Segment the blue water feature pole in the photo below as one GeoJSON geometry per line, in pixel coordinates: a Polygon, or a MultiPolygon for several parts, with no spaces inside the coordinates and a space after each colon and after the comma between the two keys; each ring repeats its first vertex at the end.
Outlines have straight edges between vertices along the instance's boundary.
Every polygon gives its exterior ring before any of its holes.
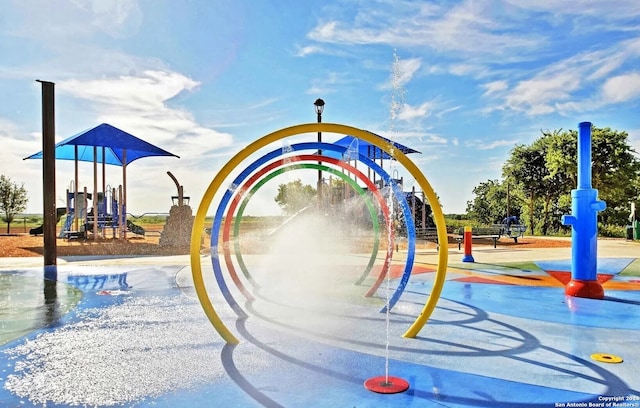
{"type": "Polygon", "coordinates": [[[581,122],[579,126],[577,158],[578,171],[577,180],[577,189],[572,190],[572,215],[562,215],[562,224],[572,226],[572,250],[571,279],[565,288],[565,294],[569,296],[598,299],[604,298],[604,291],[601,284],[597,278],[597,212],[602,211],[606,208],[606,202],[597,199],[598,191],[592,188],[591,183],[592,179],[591,168],[592,155],[591,150],[591,122],[581,122]]]}

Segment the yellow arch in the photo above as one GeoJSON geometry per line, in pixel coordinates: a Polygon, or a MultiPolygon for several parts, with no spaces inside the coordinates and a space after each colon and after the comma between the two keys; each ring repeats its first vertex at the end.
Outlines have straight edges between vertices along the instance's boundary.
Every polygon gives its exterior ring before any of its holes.
{"type": "Polygon", "coordinates": [[[232,334],[219,317],[212,304],[206,291],[201,266],[200,247],[206,214],[217,191],[228,176],[242,161],[258,150],[272,143],[290,136],[306,133],[314,133],[321,132],[351,135],[368,142],[382,149],[404,166],[415,179],[421,188],[431,206],[437,230],[438,241],[443,244],[439,245],[437,270],[432,291],[420,314],[403,336],[412,338],[416,336],[425,324],[432,313],[441,294],[446,277],[446,271],[448,259],[448,240],[443,212],[436,195],[430,184],[414,163],[403,153],[395,148],[392,144],[372,133],[346,125],[327,123],[308,123],[281,129],[264,136],[248,145],[229,160],[216,175],[205,192],[194,219],[190,249],[190,259],[193,279],[196,293],[206,315],[214,327],[227,343],[234,344],[239,343],[238,339],[232,334]]]}

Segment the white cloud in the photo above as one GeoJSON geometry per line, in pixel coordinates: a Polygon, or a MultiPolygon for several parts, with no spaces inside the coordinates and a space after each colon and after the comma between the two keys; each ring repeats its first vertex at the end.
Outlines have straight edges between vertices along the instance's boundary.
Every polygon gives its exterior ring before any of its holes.
{"type": "MultiPolygon", "coordinates": [[[[349,19],[342,17],[322,22],[307,36],[320,43],[342,46],[366,44],[385,44],[402,49],[408,49],[425,56],[415,59],[412,74],[403,79],[403,84],[407,84],[420,69],[429,74],[450,74],[467,77],[500,78],[486,83],[484,96],[498,97],[498,102],[483,111],[521,112],[533,116],[555,113],[570,114],[575,109],[596,109],[602,105],[597,92],[599,87],[607,91],[617,83],[609,77],[625,75],[624,68],[640,56],[640,38],[580,48],[578,53],[570,55],[571,49],[564,49],[550,42],[555,33],[539,29],[544,26],[575,25],[576,34],[593,31],[594,16],[606,18],[598,30],[609,33],[635,29],[633,25],[623,23],[640,14],[640,7],[635,0],[623,0],[614,7],[606,0],[579,0],[575,3],[524,1],[502,1],[502,7],[493,7],[484,3],[470,0],[461,2],[453,6],[428,5],[405,1],[395,2],[373,0],[370,7],[361,8],[349,19]],[[533,15],[545,24],[532,26],[536,30],[523,30],[524,25],[533,15]],[[526,63],[528,67],[542,66],[531,70],[513,62],[526,63]],[[426,64],[427,55],[433,55],[433,62],[426,64]],[[388,10],[389,18],[379,19],[388,10]]],[[[613,92],[620,98],[634,98],[635,87],[623,93],[613,92]]],[[[606,99],[612,96],[608,93],[604,93],[606,99]]]]}
{"type": "Polygon", "coordinates": [[[404,89],[414,78],[416,74],[420,69],[422,65],[422,60],[419,58],[406,58],[408,59],[399,58],[394,52],[394,61],[391,68],[391,72],[387,81],[378,88],[387,91],[391,90],[395,93],[396,103],[401,103],[401,100],[397,100],[403,98],[404,89]]]}
{"type": "Polygon", "coordinates": [[[306,94],[311,95],[325,95],[337,92],[338,89],[343,87],[349,83],[349,81],[345,74],[337,72],[329,72],[324,76],[320,78],[315,78],[312,80],[312,84],[310,88],[306,90],[306,94]]]}
{"type": "Polygon", "coordinates": [[[503,80],[497,80],[499,81],[494,81],[481,85],[485,90],[484,95],[487,96],[495,93],[498,92],[504,91],[508,89],[508,85],[507,81],[503,80]]]}
{"type": "Polygon", "coordinates": [[[515,145],[515,142],[512,140],[495,140],[497,141],[492,141],[488,143],[480,144],[482,145],[477,146],[477,149],[482,150],[491,150],[502,147],[515,145]]]}
{"type": "Polygon", "coordinates": [[[177,73],[146,70],[140,76],[124,75],[114,78],[106,78],[85,80],[77,79],[59,82],[58,89],[75,97],[81,98],[110,108],[117,107],[137,115],[156,109],[161,109],[166,101],[184,90],[193,90],[199,83],[177,73]]]}
{"type": "Polygon", "coordinates": [[[545,39],[534,33],[518,33],[514,31],[506,32],[504,21],[492,17],[495,10],[480,2],[468,0],[453,7],[445,6],[426,5],[415,2],[377,2],[369,7],[362,7],[352,21],[343,21],[333,20],[321,23],[308,34],[309,38],[319,42],[335,44],[387,44],[395,47],[426,48],[438,51],[457,52],[463,55],[481,56],[486,59],[496,60],[502,59],[512,50],[532,49],[539,46],[545,39]],[[385,13],[387,7],[394,9],[385,13]],[[385,18],[379,18],[383,13],[385,18]]]}
{"type": "Polygon", "coordinates": [[[640,158],[640,129],[632,129],[628,131],[629,138],[629,142],[631,146],[635,151],[637,156],[640,158]]]}
{"type": "MultiPolygon", "coordinates": [[[[446,138],[439,135],[433,134],[426,134],[424,137],[428,140],[426,141],[430,143],[441,144],[447,144],[450,140],[446,138]]],[[[457,139],[453,138],[451,141],[452,144],[458,144],[457,139]]],[[[424,141],[424,138],[421,139],[424,141]]]]}
{"type": "Polygon", "coordinates": [[[108,122],[118,127],[127,127],[127,131],[136,133],[142,136],[151,135],[156,143],[161,142],[180,151],[179,155],[200,154],[231,145],[232,137],[228,134],[218,132],[212,129],[205,128],[198,124],[189,112],[168,106],[167,101],[181,93],[195,89],[198,83],[178,73],[146,70],[139,76],[124,75],[117,77],[85,80],[75,79],[59,83],[59,91],[88,102],[93,107],[98,122],[108,122]]]}
{"type": "Polygon", "coordinates": [[[397,114],[397,119],[405,121],[410,121],[416,119],[427,117],[431,114],[433,107],[433,103],[429,102],[425,102],[418,106],[412,106],[405,103],[397,114]]]}
{"type": "Polygon", "coordinates": [[[610,44],[604,49],[580,52],[550,64],[516,83],[511,90],[503,79],[485,84],[485,96],[494,95],[504,98],[504,105],[491,108],[491,110],[498,110],[522,112],[532,116],[556,113],[564,115],[595,110],[612,103],[634,99],[637,95],[637,73],[624,73],[626,65],[631,65],[640,55],[640,39],[610,44]]]}
{"type": "Polygon", "coordinates": [[[471,73],[473,73],[477,72],[479,68],[478,65],[475,65],[463,63],[460,63],[456,64],[452,64],[449,68],[449,72],[455,75],[460,76],[465,76],[471,73]]]}
{"type": "MultiPolygon", "coordinates": [[[[16,124],[9,120],[0,117],[0,138],[7,138],[18,133],[17,129],[18,127],[16,124]]],[[[3,151],[5,147],[7,146],[3,146],[3,151]]]]}
{"type": "MultiPolygon", "coordinates": [[[[70,100],[84,107],[81,115],[75,122],[90,122],[81,129],[73,129],[74,133],[103,122],[113,125],[179,156],[181,159],[167,159],[141,160],[128,168],[128,207],[135,215],[147,211],[166,211],[170,206],[169,198],[173,190],[171,179],[162,176],[170,169],[186,187],[185,193],[193,198],[199,197],[215,174],[215,169],[232,154],[224,150],[232,145],[233,139],[231,135],[200,125],[191,112],[170,103],[171,99],[185,92],[195,91],[199,83],[177,72],[154,70],[144,70],[139,74],[103,76],[98,79],[72,79],[57,82],[56,87],[59,100],[70,100]]],[[[58,166],[57,188],[58,204],[64,205],[65,182],[73,171],[69,164],[60,162],[58,166]]],[[[28,182],[28,189],[32,195],[30,206],[31,211],[38,211],[38,203],[41,199],[41,182],[32,177],[28,182]]],[[[41,135],[14,147],[16,152],[22,152],[19,157],[41,150],[41,135]]],[[[117,169],[108,169],[107,179],[110,186],[118,186],[121,176],[117,169]]],[[[88,174],[82,171],[79,187],[87,186],[91,189],[93,185],[88,174]]],[[[32,171],[38,168],[39,164],[30,162],[22,167],[32,171]]],[[[87,164],[83,164],[82,169],[91,169],[87,164]]]]}
{"type": "Polygon", "coordinates": [[[321,52],[322,48],[318,46],[305,46],[303,47],[299,47],[296,52],[295,55],[299,57],[303,57],[321,52]]]}
{"type": "Polygon", "coordinates": [[[640,73],[628,73],[630,74],[621,75],[610,78],[603,84],[602,91],[602,95],[606,102],[617,103],[629,101],[640,97],[640,73]]]}
{"type": "Polygon", "coordinates": [[[437,134],[418,130],[385,130],[379,129],[377,130],[373,130],[373,132],[389,139],[417,150],[424,149],[428,149],[429,146],[434,145],[443,145],[449,143],[449,139],[437,134]]]}
{"type": "Polygon", "coordinates": [[[623,42],[621,47],[624,51],[630,55],[635,56],[639,56],[640,54],[640,36],[639,36],[630,40],[623,42]]]}
{"type": "Polygon", "coordinates": [[[555,110],[552,102],[568,99],[572,91],[577,90],[580,83],[579,77],[568,72],[561,72],[556,75],[542,76],[527,80],[521,81],[509,94],[506,98],[506,103],[509,108],[516,110],[526,111],[532,115],[551,113],[555,110]]]}
{"type": "Polygon", "coordinates": [[[91,39],[95,33],[102,32],[114,38],[125,38],[137,32],[144,20],[137,0],[74,0],[70,1],[44,2],[40,1],[23,1],[17,2],[11,6],[26,17],[19,20],[20,24],[12,25],[10,29],[13,35],[28,38],[32,38],[44,43],[51,47],[62,49],[68,44],[66,40],[91,39]]]}
{"type": "Polygon", "coordinates": [[[640,15],[640,4],[635,0],[618,0],[614,3],[608,0],[575,0],[570,2],[556,1],[522,0],[505,0],[505,3],[509,3],[513,6],[529,10],[546,12],[552,15],[566,15],[570,16],[583,15],[597,16],[599,19],[622,20],[632,19],[640,15]]]}
{"type": "Polygon", "coordinates": [[[478,150],[491,150],[507,146],[513,146],[518,142],[514,140],[503,139],[498,140],[490,140],[492,141],[484,140],[479,140],[469,141],[466,145],[471,148],[478,150]]]}
{"type": "Polygon", "coordinates": [[[398,59],[397,72],[398,78],[393,78],[395,85],[400,87],[404,86],[410,82],[416,73],[421,67],[422,63],[420,58],[411,58],[407,59],[398,59]]]}
{"type": "Polygon", "coordinates": [[[600,56],[594,57],[601,60],[600,66],[596,66],[592,74],[587,75],[586,78],[589,81],[595,81],[604,78],[613,72],[620,67],[628,56],[625,52],[618,52],[620,53],[615,53],[608,57],[600,56]]]}
{"type": "Polygon", "coordinates": [[[462,108],[462,105],[458,105],[450,108],[445,109],[437,113],[436,116],[439,118],[441,118],[448,114],[456,111],[462,108]]]}
{"type": "Polygon", "coordinates": [[[34,181],[33,172],[30,165],[25,165],[22,159],[29,155],[37,152],[42,149],[42,143],[40,135],[30,134],[26,134],[22,132],[17,124],[8,120],[0,118],[0,142],[2,143],[4,158],[2,165],[0,165],[0,173],[10,177],[13,181],[18,183],[34,181]]]}
{"type": "Polygon", "coordinates": [[[117,38],[124,38],[137,31],[142,22],[142,15],[137,0],[73,0],[72,2],[93,17],[92,25],[111,36],[117,38]]]}

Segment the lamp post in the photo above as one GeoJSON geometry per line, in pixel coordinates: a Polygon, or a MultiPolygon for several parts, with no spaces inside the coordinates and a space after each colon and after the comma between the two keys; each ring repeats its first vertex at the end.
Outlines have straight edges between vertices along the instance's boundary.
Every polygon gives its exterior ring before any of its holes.
{"type": "MultiPolygon", "coordinates": [[[[317,122],[320,123],[322,122],[322,115],[324,108],[325,103],[322,98],[318,98],[314,103],[315,109],[317,116],[317,122]]],[[[321,209],[322,199],[322,171],[318,169],[317,191],[318,197],[318,208],[321,209]]],[[[322,133],[319,131],[317,135],[317,139],[318,143],[322,143],[322,133]]],[[[319,157],[322,153],[322,150],[319,149],[317,153],[318,153],[319,157]]],[[[321,165],[321,163],[319,160],[318,164],[321,165]]]]}

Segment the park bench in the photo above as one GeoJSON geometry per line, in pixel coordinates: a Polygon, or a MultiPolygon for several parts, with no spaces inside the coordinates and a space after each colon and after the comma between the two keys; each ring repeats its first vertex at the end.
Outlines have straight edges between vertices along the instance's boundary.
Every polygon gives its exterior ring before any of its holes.
{"type": "MultiPolygon", "coordinates": [[[[503,232],[502,228],[493,226],[491,227],[472,227],[471,238],[474,239],[489,239],[493,240],[494,248],[498,247],[497,246],[497,240],[502,236],[503,232]]],[[[454,238],[455,238],[458,244],[458,249],[461,250],[461,245],[464,240],[464,227],[458,229],[457,234],[454,238]]]]}
{"type": "Polygon", "coordinates": [[[86,235],[85,231],[65,231],[64,230],[63,235],[67,240],[71,240],[76,239],[76,240],[85,239],[86,235]]]}
{"type": "Polygon", "coordinates": [[[518,242],[518,238],[523,236],[527,228],[526,225],[520,224],[492,224],[492,228],[501,228],[501,235],[510,238],[514,239],[515,244],[518,242]]]}
{"type": "Polygon", "coordinates": [[[416,235],[416,239],[419,239],[434,242],[438,245],[438,239],[437,228],[432,227],[428,227],[426,228],[416,228],[415,231],[416,235]]]}

